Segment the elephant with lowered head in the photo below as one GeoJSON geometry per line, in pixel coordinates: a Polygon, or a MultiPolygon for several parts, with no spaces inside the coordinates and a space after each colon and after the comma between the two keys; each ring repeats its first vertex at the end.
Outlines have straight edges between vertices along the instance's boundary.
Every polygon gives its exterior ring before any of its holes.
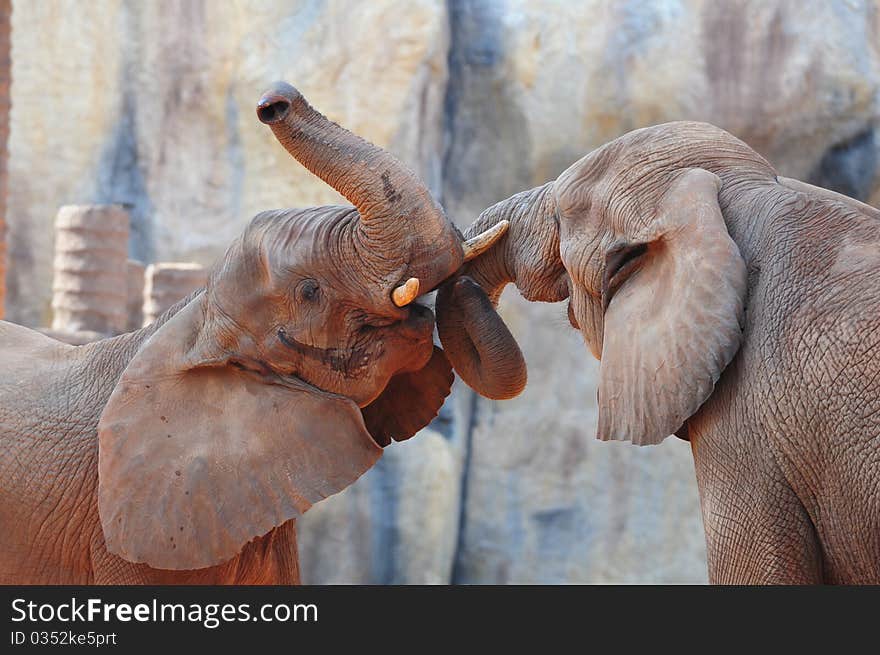
{"type": "MultiPolygon", "coordinates": [[[[506,235],[487,256],[469,264],[440,290],[436,307],[439,336],[453,365],[471,386],[487,395],[504,396],[511,391],[495,373],[505,366],[467,315],[496,303],[505,284],[513,283],[527,299],[552,302],[569,298],[568,317],[600,364],[598,437],[654,445],[673,433],[690,440],[701,501],[712,583],[880,583],[880,211],[852,199],[777,175],[772,166],[747,145],[721,129],[702,123],[676,122],[633,131],[593,151],[549,183],[506,199],[484,211],[467,233],[475,234],[503,219],[511,223],[506,235]]],[[[507,366],[522,367],[517,352],[507,366]]]]}
{"type": "MultiPolygon", "coordinates": [[[[263,96],[256,112],[293,156],[355,205],[265,212],[256,216],[215,267],[206,286],[143,330],[79,347],[67,346],[20,326],[0,322],[0,361],[5,374],[0,382],[0,583],[293,583],[299,581],[294,520],[316,502],[352,483],[375,462],[388,442],[408,438],[434,417],[452,385],[452,371],[442,351],[433,345],[433,312],[414,301],[492,243],[506,223],[466,243],[418,178],[392,156],[322,117],[293,87],[279,83],[263,96]]],[[[498,317],[480,317],[490,341],[505,333],[498,317]]],[[[503,352],[509,333],[493,346],[503,352]]]]}

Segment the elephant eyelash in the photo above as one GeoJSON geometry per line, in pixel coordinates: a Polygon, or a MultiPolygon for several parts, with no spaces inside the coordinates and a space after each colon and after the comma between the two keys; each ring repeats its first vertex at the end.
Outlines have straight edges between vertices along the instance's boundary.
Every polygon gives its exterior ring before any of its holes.
{"type": "Polygon", "coordinates": [[[603,311],[607,308],[614,294],[625,281],[640,265],[639,259],[648,251],[648,243],[640,243],[638,244],[621,244],[611,249],[606,256],[606,262],[602,285],[602,297],[603,311]]]}
{"type": "Polygon", "coordinates": [[[647,244],[642,243],[632,246],[628,246],[616,253],[617,258],[611,261],[612,268],[610,272],[611,279],[618,274],[629,262],[647,252],[647,244]]]}

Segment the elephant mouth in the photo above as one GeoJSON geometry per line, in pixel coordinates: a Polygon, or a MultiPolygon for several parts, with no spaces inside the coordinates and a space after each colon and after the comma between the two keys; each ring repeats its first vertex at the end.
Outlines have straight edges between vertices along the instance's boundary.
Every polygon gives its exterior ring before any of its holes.
{"type": "Polygon", "coordinates": [[[283,328],[279,328],[277,334],[279,341],[291,350],[297,353],[306,359],[316,362],[348,378],[359,377],[358,372],[365,368],[369,363],[370,359],[366,348],[321,348],[304,343],[287,334],[283,328]]]}
{"type": "Polygon", "coordinates": [[[363,325],[359,332],[360,339],[370,343],[346,348],[324,348],[305,343],[288,334],[283,327],[278,328],[277,336],[280,343],[303,358],[342,375],[345,379],[364,378],[371,364],[384,354],[384,335],[393,334],[413,344],[431,344],[434,324],[434,313],[423,305],[412,303],[405,319],[387,325],[379,326],[363,325]]]}

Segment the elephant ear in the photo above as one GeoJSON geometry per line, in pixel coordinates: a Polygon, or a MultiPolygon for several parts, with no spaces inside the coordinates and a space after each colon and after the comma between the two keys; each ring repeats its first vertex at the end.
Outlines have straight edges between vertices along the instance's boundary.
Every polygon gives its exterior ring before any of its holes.
{"type": "Polygon", "coordinates": [[[615,245],[607,252],[602,288],[605,313],[598,396],[599,404],[598,437],[603,440],[622,439],[641,445],[656,444],[678,430],[711,394],[714,385],[739,348],[742,336],[743,309],[746,290],[746,267],[736,245],[729,235],[717,200],[722,181],[715,175],[701,169],[689,169],[678,174],[664,196],[645,235],[615,245]]]}
{"type": "Polygon", "coordinates": [[[429,362],[419,371],[400,373],[392,377],[382,394],[362,410],[365,424],[376,442],[382,446],[387,446],[392,440],[401,441],[409,438],[431,422],[437,415],[445,399],[449,394],[455,377],[442,349],[435,346],[429,362]]]}
{"type": "Polygon", "coordinates": [[[347,398],[325,393],[296,380],[267,377],[210,354],[216,341],[206,324],[200,295],[148,339],[128,365],[113,392],[99,422],[99,512],[107,549],[127,560],[162,569],[194,569],[216,565],[236,556],[247,542],[300,515],[314,503],[345,488],[373,465],[382,452],[367,433],[358,406],[347,398]]]}

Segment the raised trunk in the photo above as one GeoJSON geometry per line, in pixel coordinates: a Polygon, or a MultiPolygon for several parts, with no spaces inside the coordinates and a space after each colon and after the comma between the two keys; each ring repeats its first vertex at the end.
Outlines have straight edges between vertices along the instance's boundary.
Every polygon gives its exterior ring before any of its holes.
{"type": "Polygon", "coordinates": [[[511,221],[508,231],[492,249],[463,268],[462,277],[441,287],[437,299],[437,326],[439,335],[451,364],[466,383],[484,396],[498,399],[511,398],[521,392],[527,377],[526,366],[518,345],[494,309],[507,283],[515,283],[524,297],[530,300],[554,302],[565,299],[568,293],[567,278],[559,256],[558,224],[552,182],[539,187],[523,192],[488,208],[465,232],[469,239],[503,220],[511,221]]]}
{"type": "Polygon", "coordinates": [[[269,125],[279,142],[302,164],[354,204],[361,217],[361,228],[369,243],[392,244],[398,248],[414,242],[453,251],[455,261],[452,271],[460,265],[462,257],[461,244],[444,213],[420,179],[406,166],[389,153],[332,122],[312,107],[296,89],[285,83],[278,83],[262,97],[257,110],[260,120],[269,125]]]}

